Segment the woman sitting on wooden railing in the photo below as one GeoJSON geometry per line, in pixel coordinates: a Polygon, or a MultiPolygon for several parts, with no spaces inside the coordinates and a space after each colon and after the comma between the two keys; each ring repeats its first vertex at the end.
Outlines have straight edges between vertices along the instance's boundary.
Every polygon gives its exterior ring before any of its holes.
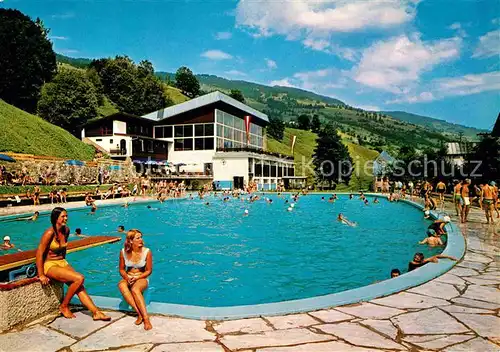
{"type": "Polygon", "coordinates": [[[68,215],[65,209],[56,206],[51,213],[51,222],[52,226],[45,231],[42,237],[36,253],[36,264],[40,282],[45,286],[52,280],[66,283],[68,287],[66,294],[59,308],[60,311],[65,318],[76,318],[69,308],[69,304],[73,296],[77,294],[83,305],[92,312],[93,320],[101,320],[108,321],[112,318],[107,316],[97,308],[83,286],[84,280],[84,276],[73,269],[66,260],[66,250],[68,237],[70,233],[70,229],[66,226],[68,215]]]}

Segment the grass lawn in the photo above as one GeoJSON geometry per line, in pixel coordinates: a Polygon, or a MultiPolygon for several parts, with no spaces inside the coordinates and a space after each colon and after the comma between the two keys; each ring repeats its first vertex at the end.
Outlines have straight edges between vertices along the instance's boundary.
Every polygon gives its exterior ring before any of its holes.
{"type": "Polygon", "coordinates": [[[92,160],[94,155],[94,148],[85,144],[65,130],[50,123],[37,116],[32,115],[4,102],[0,99],[0,152],[8,151],[18,153],[39,155],[40,156],[52,156],[70,159],[85,160],[92,160]]]}
{"type": "MultiPolygon", "coordinates": [[[[59,190],[65,187],[68,192],[73,192],[80,191],[84,192],[89,191],[94,191],[97,184],[93,185],[60,185],[52,186],[40,185],[41,193],[47,193],[53,190],[59,190]]],[[[0,188],[0,194],[25,194],[29,190],[33,191],[34,185],[21,186],[3,185],[0,188]]],[[[110,184],[100,185],[101,191],[107,190],[112,185],[110,184]]]]}

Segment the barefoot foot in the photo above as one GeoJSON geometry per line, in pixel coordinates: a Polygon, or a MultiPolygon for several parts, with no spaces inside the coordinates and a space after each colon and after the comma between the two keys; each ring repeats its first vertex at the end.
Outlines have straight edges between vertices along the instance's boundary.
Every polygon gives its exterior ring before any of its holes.
{"type": "Polygon", "coordinates": [[[75,318],[76,317],[71,311],[68,306],[62,306],[62,304],[59,308],[60,313],[66,318],[69,319],[75,318]]]}
{"type": "Polygon", "coordinates": [[[149,318],[148,320],[144,320],[144,329],[146,330],[150,330],[152,329],[152,325],[150,321],[149,322],[149,318]]]}
{"type": "Polygon", "coordinates": [[[136,321],[135,320],[135,325],[139,325],[142,324],[143,320],[142,316],[139,315],[136,321]]]}
{"type": "Polygon", "coordinates": [[[111,319],[112,318],[106,315],[102,312],[98,310],[93,314],[93,320],[96,321],[100,320],[103,321],[110,321],[111,319]]]}

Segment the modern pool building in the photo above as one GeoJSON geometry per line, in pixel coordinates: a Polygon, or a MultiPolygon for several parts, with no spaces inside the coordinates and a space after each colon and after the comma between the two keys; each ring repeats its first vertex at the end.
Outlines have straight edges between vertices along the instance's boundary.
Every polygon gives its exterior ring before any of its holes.
{"type": "Polygon", "coordinates": [[[142,164],[165,165],[176,165],[180,176],[209,180],[219,185],[221,189],[240,188],[253,181],[263,190],[275,189],[282,181],[286,186],[291,182],[302,181],[303,177],[296,176],[293,157],[266,151],[265,127],[270,123],[267,115],[220,92],[216,91],[179,104],[140,116],[118,113],[103,118],[90,121],[83,128],[81,134],[82,140],[89,142],[109,154],[111,158],[121,160],[129,158],[138,166],[142,164]]]}

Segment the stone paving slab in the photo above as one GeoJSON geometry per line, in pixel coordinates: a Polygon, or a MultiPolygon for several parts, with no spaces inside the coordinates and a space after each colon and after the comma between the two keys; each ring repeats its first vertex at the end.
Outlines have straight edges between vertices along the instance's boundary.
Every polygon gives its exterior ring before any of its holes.
{"type": "Polygon", "coordinates": [[[455,298],[451,300],[454,303],[466,306],[473,307],[488,309],[495,309],[500,308],[500,304],[494,304],[489,302],[479,301],[467,298],[459,297],[460,298],[455,298]]]}
{"type": "Polygon", "coordinates": [[[91,313],[88,311],[84,311],[80,312],[75,313],[76,318],[72,319],[67,319],[63,317],[60,317],[47,326],[60,331],[66,334],[77,338],[81,338],[101,328],[110,324],[120,318],[124,316],[124,314],[119,312],[105,312],[112,318],[112,322],[93,321],[91,313]]]}
{"type": "Polygon", "coordinates": [[[195,352],[193,351],[200,352],[225,352],[222,346],[214,342],[197,342],[195,343],[188,343],[168,344],[164,344],[157,346],[150,351],[152,352],[195,352]]]}
{"type": "Polygon", "coordinates": [[[481,352],[496,352],[500,351],[500,347],[488,341],[481,338],[475,338],[464,343],[456,345],[449,347],[444,350],[446,352],[474,352],[472,351],[481,352]]]}
{"type": "MultiPolygon", "coordinates": [[[[117,350],[112,351],[114,352],[146,352],[150,351],[154,344],[150,343],[148,344],[142,344],[134,346],[121,348],[117,350]]],[[[109,350],[99,350],[101,351],[96,351],[99,352],[109,352],[109,350]]]]}
{"type": "Polygon", "coordinates": [[[447,300],[451,299],[460,295],[459,291],[452,285],[434,281],[429,282],[417,287],[407,290],[407,292],[415,293],[433,297],[440,298],[447,300]]]}
{"type": "Polygon", "coordinates": [[[234,335],[229,335],[223,336],[220,340],[220,342],[232,350],[258,348],[262,347],[283,346],[308,343],[313,342],[336,340],[335,336],[317,334],[303,328],[298,329],[288,329],[264,332],[260,334],[248,334],[236,336],[234,335]]]}
{"type": "Polygon", "coordinates": [[[321,320],[326,323],[332,323],[350,320],[355,318],[353,316],[346,314],[343,313],[333,309],[328,309],[330,310],[322,310],[308,313],[311,315],[321,320]]]}
{"type": "Polygon", "coordinates": [[[496,288],[482,286],[476,285],[470,285],[467,289],[465,293],[460,297],[467,298],[477,300],[485,301],[491,303],[500,305],[500,291],[496,288]]]}
{"type": "Polygon", "coordinates": [[[387,320],[378,320],[368,319],[360,322],[361,325],[368,326],[382,334],[387,336],[394,340],[395,340],[398,334],[398,329],[393,325],[391,321],[387,320]]]}
{"type": "Polygon", "coordinates": [[[296,328],[305,327],[317,324],[321,324],[317,320],[306,314],[294,314],[290,315],[273,317],[265,317],[265,319],[269,321],[276,329],[289,329],[296,328]]]}
{"type": "Polygon", "coordinates": [[[390,307],[402,309],[422,309],[429,308],[437,306],[443,306],[451,304],[445,300],[417,294],[405,292],[404,292],[382,298],[373,300],[370,302],[390,307]]]}
{"type": "Polygon", "coordinates": [[[459,320],[476,332],[479,336],[485,337],[500,338],[500,318],[496,316],[492,315],[465,314],[462,313],[449,313],[459,320]]]}
{"type": "Polygon", "coordinates": [[[214,323],[213,327],[219,334],[240,333],[254,333],[267,331],[271,331],[274,329],[266,323],[267,322],[260,318],[253,318],[249,319],[243,319],[231,321],[225,321],[218,323],[214,323]]]}
{"type": "Polygon", "coordinates": [[[473,339],[476,336],[470,335],[428,335],[426,336],[408,336],[404,338],[404,341],[409,342],[417,346],[427,349],[441,349],[445,347],[466,341],[473,339]]]}
{"type": "Polygon", "coordinates": [[[494,312],[495,311],[484,309],[476,308],[472,308],[455,305],[452,305],[448,306],[444,306],[439,308],[450,313],[452,312],[455,313],[460,313],[479,314],[493,314],[494,312]]]}
{"type": "Polygon", "coordinates": [[[327,333],[337,336],[350,343],[362,347],[372,347],[382,349],[388,349],[405,350],[405,348],[399,344],[358,324],[346,322],[348,323],[330,324],[326,324],[315,327],[327,333]]]}
{"type": "Polygon", "coordinates": [[[106,349],[143,343],[165,343],[182,342],[211,341],[215,341],[215,335],[205,330],[205,321],[195,321],[187,319],[171,318],[156,316],[152,316],[151,321],[154,329],[149,331],[145,331],[142,326],[137,326],[133,323],[137,318],[129,317],[123,318],[109,325],[77,343],[71,347],[73,352],[84,351],[90,351],[100,349],[106,349]]]}
{"type": "Polygon", "coordinates": [[[467,261],[463,261],[457,264],[457,270],[459,266],[460,267],[478,270],[484,270],[484,269],[486,266],[486,264],[482,263],[467,261]]]}
{"type": "Polygon", "coordinates": [[[401,314],[405,312],[403,310],[382,306],[366,302],[358,305],[353,306],[341,307],[336,308],[336,310],[361,318],[366,319],[387,319],[395,315],[401,314]]]}
{"type": "Polygon", "coordinates": [[[273,347],[269,348],[257,349],[256,352],[373,352],[373,349],[369,349],[360,347],[352,346],[342,342],[336,341],[326,342],[286,347],[273,347]]]}
{"type": "Polygon", "coordinates": [[[51,352],[56,351],[75,342],[75,340],[69,337],[43,326],[39,325],[17,332],[13,332],[0,335],[0,351],[5,352],[19,351],[42,352],[51,352]]]}
{"type": "Polygon", "coordinates": [[[467,327],[457,321],[449,315],[437,308],[432,308],[416,312],[408,313],[392,318],[391,321],[405,334],[452,334],[465,333],[470,331],[467,327]]]}
{"type": "Polygon", "coordinates": [[[457,276],[452,274],[447,273],[445,274],[440,276],[433,281],[431,282],[439,282],[456,285],[463,285],[467,282],[465,280],[457,276]]]}

